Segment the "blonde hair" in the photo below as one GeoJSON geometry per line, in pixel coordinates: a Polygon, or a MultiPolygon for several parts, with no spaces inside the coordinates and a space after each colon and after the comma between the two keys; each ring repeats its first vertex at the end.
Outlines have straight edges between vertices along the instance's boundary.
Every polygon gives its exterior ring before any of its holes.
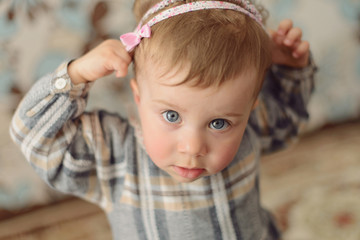
{"type": "MultiPolygon", "coordinates": [[[[255,92],[256,97],[261,87],[263,78],[266,70],[271,62],[270,40],[267,34],[261,26],[254,20],[242,13],[231,10],[212,9],[186,13],[162,21],[152,26],[152,36],[148,39],[144,38],[140,44],[135,50],[134,57],[134,63],[135,73],[141,70],[140,62],[145,62],[148,58],[167,67],[166,70],[170,70],[174,68],[191,63],[187,77],[180,84],[188,83],[192,86],[200,87],[219,86],[226,81],[234,78],[249,68],[254,67],[258,74],[258,82],[255,92]]],[[[136,0],[134,6],[134,13],[138,21],[142,18],[146,11],[160,0],[136,0]]],[[[191,1],[180,1],[168,7],[171,7],[186,3],[191,1]]]]}

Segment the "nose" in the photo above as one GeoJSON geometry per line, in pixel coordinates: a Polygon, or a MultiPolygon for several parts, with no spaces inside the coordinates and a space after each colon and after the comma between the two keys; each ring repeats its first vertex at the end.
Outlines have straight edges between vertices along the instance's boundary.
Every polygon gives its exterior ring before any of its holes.
{"type": "Polygon", "coordinates": [[[178,151],[181,153],[186,154],[192,157],[200,157],[205,156],[208,152],[208,148],[206,142],[206,137],[198,131],[196,130],[191,130],[184,132],[181,136],[178,143],[178,151]]]}

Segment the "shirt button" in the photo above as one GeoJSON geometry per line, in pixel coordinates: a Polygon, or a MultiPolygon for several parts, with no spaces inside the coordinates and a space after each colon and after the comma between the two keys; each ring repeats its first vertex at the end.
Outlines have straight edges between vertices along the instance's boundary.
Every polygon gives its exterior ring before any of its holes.
{"type": "Polygon", "coordinates": [[[66,86],[67,82],[64,78],[60,78],[56,80],[55,84],[55,88],[59,90],[64,89],[66,86]]]}

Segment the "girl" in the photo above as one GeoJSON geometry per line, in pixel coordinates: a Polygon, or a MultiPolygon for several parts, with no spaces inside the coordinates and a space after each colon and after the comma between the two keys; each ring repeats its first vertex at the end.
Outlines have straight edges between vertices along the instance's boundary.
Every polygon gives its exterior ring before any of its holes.
{"type": "Polygon", "coordinates": [[[290,20],[281,21],[278,29],[268,34],[264,29],[262,15],[250,2],[239,0],[224,2],[220,1],[137,0],[133,8],[140,23],[135,31],[121,36],[121,42],[117,40],[107,40],[85,55],[69,63],[62,64],[55,72],[40,79],[25,97],[15,113],[10,131],[13,139],[19,146],[30,163],[49,185],[60,191],[76,195],[95,203],[102,207],[107,213],[115,239],[244,239],[248,240],[279,239],[280,235],[269,213],[260,207],[258,166],[260,153],[281,148],[289,138],[296,135],[298,127],[307,117],[306,105],[313,87],[313,75],[315,68],[309,56],[309,44],[301,39],[301,29],[293,27],[290,20]],[[84,112],[89,89],[95,81],[106,75],[116,72],[117,77],[126,76],[130,61],[134,61],[135,77],[130,83],[139,114],[140,127],[136,128],[120,116],[102,111],[84,112]]]}

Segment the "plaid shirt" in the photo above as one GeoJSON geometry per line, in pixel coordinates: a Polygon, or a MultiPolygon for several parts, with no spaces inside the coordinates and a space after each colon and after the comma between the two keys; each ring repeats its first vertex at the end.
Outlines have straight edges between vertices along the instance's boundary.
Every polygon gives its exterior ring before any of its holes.
{"type": "Polygon", "coordinates": [[[253,111],[238,151],[232,163],[220,173],[187,184],[177,182],[153,164],[136,135],[136,130],[127,120],[117,115],[102,111],[84,112],[86,101],[91,84],[72,85],[67,73],[67,63],[62,64],[55,72],[40,79],[23,99],[13,118],[10,131],[13,140],[18,144],[26,158],[42,178],[51,186],[60,191],[78,196],[101,206],[107,214],[112,228],[114,239],[186,239],[265,240],[278,239],[279,235],[270,215],[260,206],[259,197],[258,167],[260,154],[284,147],[287,141],[296,135],[300,126],[308,117],[306,106],[313,88],[313,76],[316,69],[312,62],[308,67],[300,69],[272,66],[267,76],[260,96],[261,104],[253,111]]]}

